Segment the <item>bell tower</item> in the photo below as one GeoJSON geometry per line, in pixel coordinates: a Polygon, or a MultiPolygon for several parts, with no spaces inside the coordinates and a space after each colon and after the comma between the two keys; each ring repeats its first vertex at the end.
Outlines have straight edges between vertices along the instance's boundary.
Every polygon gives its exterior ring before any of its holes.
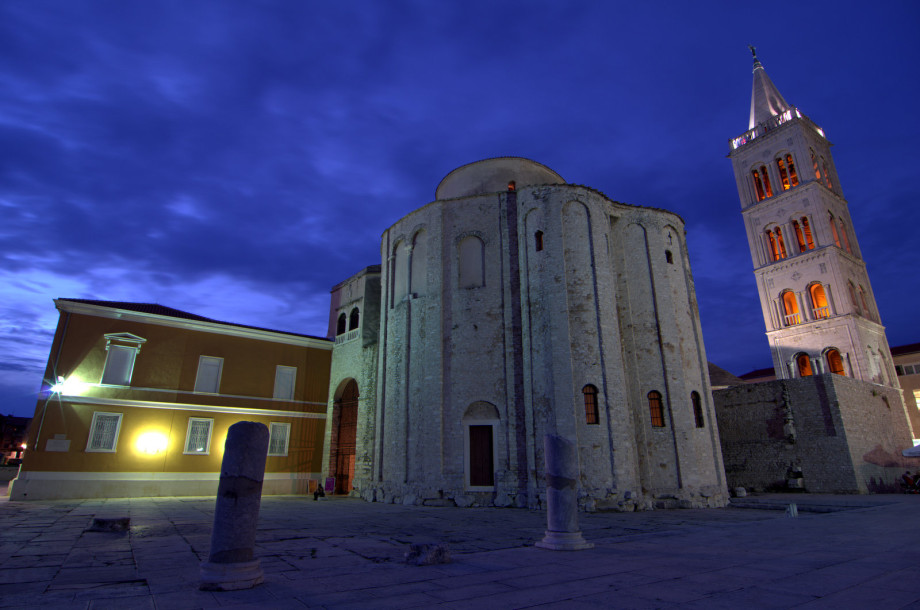
{"type": "Polygon", "coordinates": [[[778,380],[817,374],[834,373],[898,388],[890,351],[855,233],[825,133],[798,109],[788,104],[767,75],[752,46],[753,84],[749,125],[746,132],[729,140],[731,161],[734,169],[765,325],[778,380]]]}

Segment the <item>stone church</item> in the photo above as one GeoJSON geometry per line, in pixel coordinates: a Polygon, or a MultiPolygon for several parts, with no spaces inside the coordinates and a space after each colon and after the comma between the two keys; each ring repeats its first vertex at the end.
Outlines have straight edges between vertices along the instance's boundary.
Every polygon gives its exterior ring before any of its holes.
{"type": "Polygon", "coordinates": [[[669,211],[619,203],[588,187],[570,184],[550,168],[525,158],[505,157],[470,163],[449,173],[436,189],[435,200],[409,214],[382,233],[380,265],[369,267],[333,288],[329,335],[334,337],[324,471],[335,477],[339,492],[354,491],[366,499],[404,504],[537,507],[545,505],[543,438],[547,433],[563,436],[577,445],[579,502],[582,509],[723,506],[727,500],[726,486],[683,220],[669,211]]]}

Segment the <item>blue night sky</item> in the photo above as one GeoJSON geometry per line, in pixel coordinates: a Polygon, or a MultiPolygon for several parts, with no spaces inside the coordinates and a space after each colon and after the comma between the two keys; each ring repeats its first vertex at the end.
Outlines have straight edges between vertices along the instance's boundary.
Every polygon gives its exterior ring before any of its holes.
{"type": "Polygon", "coordinates": [[[920,212],[918,193],[920,5],[914,1],[873,3],[828,1],[775,4],[727,2],[367,2],[83,1],[6,0],[0,11],[0,412],[31,416],[57,319],[53,297],[155,302],[221,320],[317,335],[326,334],[330,287],[379,259],[379,234],[397,219],[432,200],[437,183],[453,168],[483,158],[507,155],[530,157],[556,170],[570,182],[592,186],[620,202],[671,209],[685,218],[708,359],[737,374],[771,364],[726,141],[747,130],[752,76],[751,43],[781,94],[827,132],[891,346],[920,341],[915,311],[920,289],[916,266],[920,212]]]}

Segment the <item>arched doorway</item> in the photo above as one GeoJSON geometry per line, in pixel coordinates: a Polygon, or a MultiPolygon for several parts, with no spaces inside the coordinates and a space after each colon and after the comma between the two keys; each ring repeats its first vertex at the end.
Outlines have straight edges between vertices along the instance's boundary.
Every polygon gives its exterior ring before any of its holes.
{"type": "Polygon", "coordinates": [[[339,399],[334,402],[332,426],[330,444],[331,448],[330,457],[330,473],[335,479],[335,485],[334,494],[346,494],[352,490],[355,467],[357,420],[358,402],[359,395],[357,382],[351,378],[346,384],[339,399]]]}

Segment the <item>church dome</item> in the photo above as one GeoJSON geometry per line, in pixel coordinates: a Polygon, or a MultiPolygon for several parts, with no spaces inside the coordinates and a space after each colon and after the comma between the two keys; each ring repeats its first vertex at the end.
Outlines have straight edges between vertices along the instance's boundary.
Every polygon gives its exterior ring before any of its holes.
{"type": "Polygon", "coordinates": [[[553,170],[537,162],[521,157],[498,157],[475,162],[459,167],[448,174],[440,183],[436,190],[436,199],[440,200],[471,196],[487,193],[506,191],[510,182],[514,182],[517,188],[530,185],[555,184],[564,184],[565,180],[553,170]]]}

